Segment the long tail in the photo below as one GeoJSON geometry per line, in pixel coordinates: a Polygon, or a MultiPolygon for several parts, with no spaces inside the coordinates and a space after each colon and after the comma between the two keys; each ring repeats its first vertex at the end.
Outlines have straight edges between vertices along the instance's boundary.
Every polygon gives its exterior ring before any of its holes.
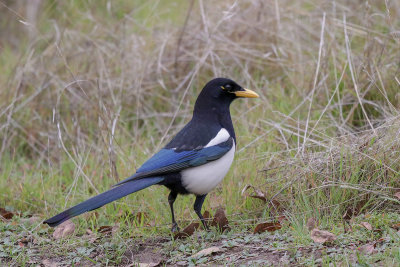
{"type": "Polygon", "coordinates": [[[81,214],[101,207],[104,205],[121,198],[127,195],[138,191],[158,183],[165,179],[162,177],[151,177],[147,178],[130,181],[91,198],[73,207],[72,207],[53,217],[43,222],[49,225],[49,226],[54,227],[71,218],[81,214]]]}

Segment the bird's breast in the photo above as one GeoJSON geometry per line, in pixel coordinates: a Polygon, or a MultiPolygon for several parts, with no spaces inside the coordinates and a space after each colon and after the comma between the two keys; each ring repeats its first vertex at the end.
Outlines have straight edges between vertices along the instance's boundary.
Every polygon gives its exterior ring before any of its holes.
{"type": "Polygon", "coordinates": [[[232,163],[234,158],[235,148],[234,142],[232,147],[225,155],[218,159],[207,163],[203,165],[183,170],[181,173],[182,177],[182,184],[187,191],[194,194],[199,195],[203,195],[209,193],[213,189],[220,183],[227,173],[232,163]]]}

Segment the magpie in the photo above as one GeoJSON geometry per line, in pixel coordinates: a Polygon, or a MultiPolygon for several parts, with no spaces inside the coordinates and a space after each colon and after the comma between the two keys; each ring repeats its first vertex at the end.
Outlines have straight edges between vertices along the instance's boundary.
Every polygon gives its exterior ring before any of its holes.
{"type": "Polygon", "coordinates": [[[192,119],[166,146],[148,160],[130,177],[118,183],[111,189],[68,209],[44,222],[50,226],[54,227],[71,218],[81,214],[101,207],[106,204],[155,184],[166,186],[170,191],[168,199],[172,217],[172,232],[180,231],[175,219],[173,206],[178,194],[194,194],[196,197],[194,205],[194,209],[206,230],[208,228],[201,213],[202,206],[207,194],[219,184],[227,173],[233,161],[236,144],[236,138],[229,109],[231,102],[237,98],[257,98],[258,94],[239,85],[235,82],[226,78],[216,78],[207,83],[199,95],[195,103],[192,119]]]}

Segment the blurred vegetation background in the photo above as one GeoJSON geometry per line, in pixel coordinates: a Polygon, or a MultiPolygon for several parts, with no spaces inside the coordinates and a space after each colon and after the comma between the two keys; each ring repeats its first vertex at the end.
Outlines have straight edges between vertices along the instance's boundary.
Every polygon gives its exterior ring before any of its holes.
{"type": "MultiPolygon", "coordinates": [[[[400,1],[316,1],[312,0],[178,1],[56,1],[52,0],[12,1],[1,0],[0,8],[0,205],[12,210],[38,214],[44,218],[106,189],[129,175],[164,144],[190,119],[193,103],[206,82],[215,77],[228,77],[261,94],[257,101],[239,101],[231,107],[238,140],[238,150],[234,166],[223,183],[206,202],[207,209],[223,205],[230,218],[244,226],[254,220],[269,219],[283,212],[302,222],[312,214],[327,222],[375,210],[399,210],[399,201],[393,196],[400,188],[399,176],[400,40],[400,1]],[[245,197],[240,193],[247,183],[263,191],[268,203],[245,197]]],[[[165,189],[156,187],[136,194],[98,211],[102,217],[91,216],[81,224],[115,221],[121,210],[146,210],[157,224],[168,229],[169,218],[165,189]]],[[[188,217],[196,218],[191,208],[192,199],[186,198],[177,205],[178,218],[188,217]]]]}

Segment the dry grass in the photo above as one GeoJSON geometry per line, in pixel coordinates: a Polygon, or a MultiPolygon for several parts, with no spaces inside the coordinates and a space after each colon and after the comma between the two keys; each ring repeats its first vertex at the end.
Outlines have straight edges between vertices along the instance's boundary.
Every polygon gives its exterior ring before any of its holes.
{"type": "MultiPolygon", "coordinates": [[[[19,189],[19,184],[35,184],[34,188],[52,192],[54,198],[75,196],[77,188],[85,188],[83,195],[104,190],[107,186],[124,177],[167,141],[189,118],[194,99],[207,80],[219,76],[229,77],[261,94],[259,102],[236,103],[232,107],[239,139],[238,167],[232,173],[233,178],[224,183],[237,189],[219,194],[225,201],[241,190],[243,183],[250,182],[268,191],[268,196],[277,199],[290,211],[332,213],[341,216],[348,212],[359,213],[366,209],[398,208],[399,203],[392,196],[399,187],[398,125],[400,101],[399,95],[400,5],[397,1],[266,1],[221,1],[217,2],[201,1],[168,3],[156,1],[136,3],[124,2],[98,6],[90,1],[85,4],[44,2],[36,25],[17,22],[24,19],[23,10],[19,14],[11,4],[1,10],[12,26],[20,30],[27,27],[34,32],[30,40],[17,34],[19,43],[2,42],[0,60],[5,71],[0,76],[0,158],[4,175],[0,184],[10,194],[25,196],[26,192],[19,189]],[[20,170],[30,173],[39,170],[41,179],[29,179],[20,170]],[[266,173],[256,174],[262,168],[270,169],[266,173]],[[246,180],[240,180],[244,176],[255,176],[246,180]]],[[[40,200],[33,209],[37,213],[49,200],[43,192],[36,195],[40,200]]],[[[10,203],[18,202],[14,196],[2,194],[0,200],[10,203]]],[[[243,200],[239,199],[233,211],[244,205],[243,200]]]]}
{"type": "MultiPolygon", "coordinates": [[[[282,230],[288,252],[311,242],[304,222],[312,216],[320,221],[320,228],[334,229],[340,240],[354,249],[355,238],[360,244],[386,237],[388,247],[394,244],[393,251],[382,247],[383,252],[374,256],[391,263],[398,262],[399,254],[395,251],[398,239],[390,230],[392,218],[398,218],[399,201],[393,194],[400,191],[400,1],[29,1],[29,3],[0,0],[0,207],[37,215],[41,219],[106,189],[130,174],[164,144],[189,120],[194,100],[202,87],[211,77],[226,76],[258,92],[262,98],[234,103],[231,109],[239,143],[234,167],[227,176],[222,185],[207,197],[205,208],[213,211],[217,206],[224,206],[233,229],[232,236],[242,237],[256,222],[274,220],[283,213],[289,220],[282,230]],[[358,230],[348,234],[338,221],[352,219],[348,224],[357,227],[358,221],[370,218],[374,227],[387,230],[365,234],[358,230]],[[262,190],[270,204],[266,205],[258,199],[244,198],[240,192],[248,183],[262,190]],[[40,3],[36,17],[34,3],[40,3]]],[[[126,250],[135,251],[136,241],[128,242],[131,237],[167,236],[170,218],[166,202],[166,190],[154,186],[92,213],[79,217],[78,231],[81,237],[87,229],[116,222],[122,224],[118,235],[110,243],[104,242],[104,250],[96,258],[102,264],[121,264],[126,250]],[[137,224],[133,227],[120,215],[133,210],[148,214],[149,225],[137,224]],[[108,255],[106,244],[109,244],[113,255],[108,255]]],[[[40,243],[32,249],[47,256],[49,250],[68,259],[69,264],[75,260],[75,254],[68,254],[79,246],[96,249],[95,245],[71,238],[54,244],[42,236],[48,235],[48,230],[38,222],[32,227],[20,225],[25,230],[19,233],[11,223],[0,224],[11,241],[0,243],[0,258],[5,250],[13,249],[26,232],[40,243]]],[[[158,244],[173,262],[187,258],[187,252],[172,254],[187,246],[189,251],[199,251],[204,244],[198,242],[158,244]]],[[[191,199],[180,198],[176,206],[177,218],[194,219],[191,199]]],[[[9,254],[7,263],[25,265],[31,257],[17,251],[9,254]]],[[[339,261],[363,263],[359,256],[343,256],[339,261]]],[[[206,233],[212,242],[226,237],[214,237],[214,233],[206,233]]]]}

